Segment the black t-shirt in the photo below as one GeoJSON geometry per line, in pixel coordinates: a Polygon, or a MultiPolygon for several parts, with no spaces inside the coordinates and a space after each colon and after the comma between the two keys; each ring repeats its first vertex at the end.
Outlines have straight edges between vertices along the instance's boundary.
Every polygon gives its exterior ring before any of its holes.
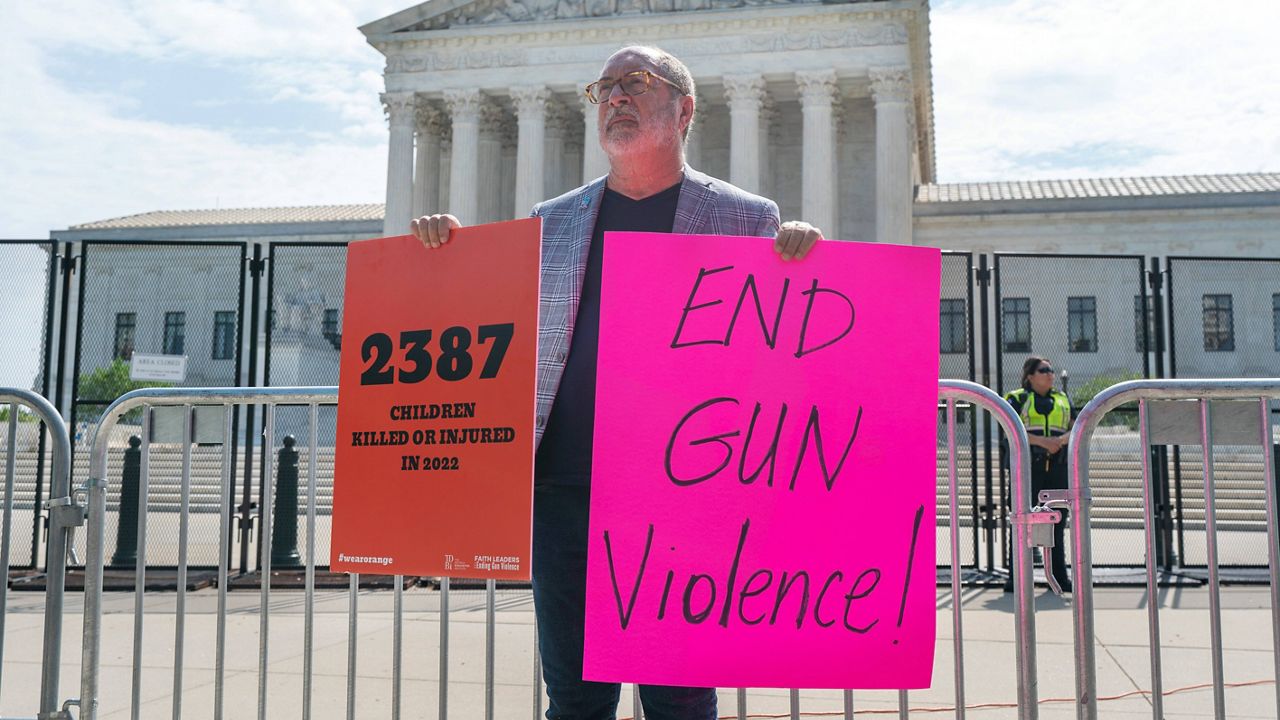
{"type": "Polygon", "coordinates": [[[590,246],[577,316],[565,368],[536,457],[535,474],[538,484],[550,484],[587,486],[590,482],[594,420],[603,246],[605,231],[672,232],[680,188],[678,184],[641,200],[633,200],[606,188],[603,195],[590,246]]]}

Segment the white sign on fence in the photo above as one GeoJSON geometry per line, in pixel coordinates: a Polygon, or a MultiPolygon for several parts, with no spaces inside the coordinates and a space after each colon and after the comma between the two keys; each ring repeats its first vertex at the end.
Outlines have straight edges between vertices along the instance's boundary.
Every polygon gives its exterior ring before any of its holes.
{"type": "Polygon", "coordinates": [[[181,382],[185,381],[187,356],[144,354],[135,352],[132,356],[130,370],[130,378],[134,380],[152,380],[156,381],[181,382]]]}

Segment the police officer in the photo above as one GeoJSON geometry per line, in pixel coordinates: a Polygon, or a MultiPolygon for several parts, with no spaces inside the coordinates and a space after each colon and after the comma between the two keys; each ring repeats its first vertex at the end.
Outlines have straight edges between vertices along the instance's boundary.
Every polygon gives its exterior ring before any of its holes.
{"type": "MultiPolygon", "coordinates": [[[[1048,359],[1033,355],[1024,362],[1021,377],[1021,387],[1007,394],[1005,398],[1020,416],[1026,428],[1032,456],[1032,478],[1033,499],[1044,489],[1064,489],[1068,487],[1067,445],[1072,419],[1072,410],[1067,394],[1054,388],[1055,371],[1048,359]]],[[[1066,593],[1071,590],[1071,582],[1066,570],[1064,532],[1068,513],[1062,509],[1062,520],[1054,526],[1054,545],[1050,554],[1053,575],[1066,593]]]]}

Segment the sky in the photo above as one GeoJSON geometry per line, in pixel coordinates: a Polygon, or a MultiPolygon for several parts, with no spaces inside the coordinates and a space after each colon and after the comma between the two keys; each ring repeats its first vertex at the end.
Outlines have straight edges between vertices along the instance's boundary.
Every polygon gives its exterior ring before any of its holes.
{"type": "MultiPolygon", "coordinates": [[[[382,56],[366,43],[356,27],[405,8],[408,0],[16,0],[0,6],[0,238],[39,238],[74,224],[154,210],[378,202],[384,200],[387,132],[380,102],[382,56]]],[[[1272,50],[1280,25],[1280,1],[1235,0],[1225,5],[1191,0],[933,0],[930,25],[938,178],[940,182],[1280,171],[1280,54],[1272,50]]],[[[6,301],[0,329],[0,358],[27,353],[29,328],[40,308],[22,299],[6,301]]]]}

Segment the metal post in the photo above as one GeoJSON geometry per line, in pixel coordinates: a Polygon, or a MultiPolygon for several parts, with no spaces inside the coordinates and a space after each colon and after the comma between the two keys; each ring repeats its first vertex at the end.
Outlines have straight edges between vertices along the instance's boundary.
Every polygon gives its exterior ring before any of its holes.
{"type": "MultiPolygon", "coordinates": [[[[47,286],[48,287],[46,309],[45,332],[41,371],[42,378],[40,395],[46,398],[50,397],[50,385],[52,376],[61,379],[61,372],[55,372],[51,364],[52,350],[54,343],[54,317],[57,294],[57,278],[59,262],[57,243],[50,242],[47,250],[49,254],[47,286]]],[[[46,425],[42,419],[38,430],[39,434],[33,508],[40,508],[43,499],[46,444],[46,425]]],[[[33,568],[37,565],[42,517],[39,512],[33,512],[30,563],[33,568]]]]}
{"type": "Polygon", "coordinates": [[[1201,417],[1201,439],[1203,462],[1204,504],[1210,607],[1213,689],[1216,720],[1226,720],[1221,615],[1220,585],[1216,517],[1215,485],[1213,457],[1213,437],[1210,401],[1202,398],[1199,402],[1201,417]]]}
{"type": "Polygon", "coordinates": [[[496,639],[496,597],[495,593],[496,581],[492,579],[487,579],[486,584],[485,687],[485,720],[494,720],[495,661],[496,657],[495,643],[496,639]]]}
{"type": "Polygon", "coordinates": [[[224,428],[222,454],[221,481],[219,496],[219,557],[217,585],[218,589],[218,609],[215,648],[214,720],[222,720],[225,695],[225,680],[227,589],[231,549],[230,542],[231,534],[230,527],[232,494],[234,490],[235,437],[235,415],[232,407],[224,404],[224,428]]]}
{"type": "Polygon", "coordinates": [[[1280,717],[1280,544],[1280,520],[1277,516],[1277,467],[1280,463],[1280,445],[1274,444],[1271,422],[1269,398],[1263,397],[1260,401],[1260,440],[1262,447],[1264,466],[1264,484],[1266,497],[1268,544],[1268,562],[1273,622],[1273,667],[1276,679],[1275,688],[1277,696],[1277,713],[1280,717]]]}
{"type": "MultiPolygon", "coordinates": [[[[238,511],[240,553],[239,564],[241,573],[249,573],[249,551],[254,523],[253,512],[254,508],[252,491],[253,475],[253,459],[257,443],[255,435],[256,423],[256,405],[250,403],[246,410],[244,474],[242,499],[238,511]]],[[[263,265],[261,246],[255,243],[253,259],[250,264],[251,282],[249,321],[251,344],[247,382],[249,388],[257,385],[257,361],[256,342],[258,338],[260,281],[263,265]]],[[[268,327],[267,347],[269,358],[270,340],[268,327]]]]}
{"type": "MultiPolygon", "coordinates": [[[[133,657],[141,657],[143,644],[144,622],[144,594],[147,559],[147,511],[149,492],[149,461],[151,429],[154,418],[152,408],[148,406],[143,409],[141,458],[138,490],[139,498],[138,527],[137,533],[138,543],[138,560],[135,564],[133,657]]],[[[140,717],[142,670],[140,663],[135,663],[133,668],[131,690],[131,719],[136,720],[140,717]]]]}
{"type": "Polygon", "coordinates": [[[1139,433],[1141,453],[1143,459],[1144,525],[1147,555],[1146,561],[1148,606],[1149,643],[1152,685],[1150,698],[1154,719],[1160,720],[1164,717],[1157,572],[1157,540],[1156,493],[1156,478],[1151,469],[1149,408],[1146,400],[1139,400],[1139,433]]]}
{"type": "Polygon", "coordinates": [[[14,496],[14,487],[16,476],[17,437],[19,404],[13,403],[8,406],[9,410],[6,467],[4,478],[3,501],[3,518],[0,529],[4,533],[0,538],[0,574],[0,668],[3,668],[5,629],[5,619],[7,615],[7,599],[11,554],[11,531],[14,496]]]}
{"type": "Polygon", "coordinates": [[[172,713],[174,720],[180,720],[182,712],[183,663],[185,644],[185,604],[187,580],[190,505],[191,451],[194,417],[193,405],[185,404],[183,408],[181,491],[179,522],[179,562],[176,586],[175,631],[173,669],[172,713]]]}
{"type": "MultiPolygon", "coordinates": [[[[268,683],[271,568],[271,513],[273,484],[272,469],[270,462],[264,462],[262,469],[261,498],[259,509],[261,525],[266,527],[261,535],[265,540],[266,547],[259,547],[258,556],[259,560],[260,612],[259,646],[258,711],[259,720],[267,720],[268,683]]],[[[265,434],[263,440],[263,451],[274,444],[275,430],[275,405],[267,405],[264,412],[265,434]]]]}
{"type": "MultiPolygon", "coordinates": [[[[983,437],[985,490],[983,527],[985,532],[987,572],[995,569],[996,528],[999,521],[998,504],[1003,498],[1003,493],[997,500],[994,487],[994,475],[992,429],[989,416],[974,409],[975,432],[981,431],[983,437]]],[[[988,257],[984,254],[979,256],[979,267],[977,275],[980,302],[981,354],[981,385],[992,388],[990,362],[991,346],[989,308],[989,292],[991,285],[991,272],[988,266],[988,257]]],[[[1003,548],[1003,537],[1000,544],[1003,548]]]]}
{"type": "Polygon", "coordinates": [[[116,548],[111,560],[111,565],[119,567],[133,567],[137,560],[137,536],[138,494],[141,454],[140,447],[142,442],[140,436],[134,435],[128,439],[129,447],[124,451],[122,464],[121,487],[118,516],[116,548]]]}
{"type": "Polygon", "coordinates": [[[309,407],[309,453],[307,515],[307,539],[305,568],[303,688],[302,711],[303,720],[310,720],[311,715],[314,656],[314,601],[315,579],[315,534],[316,520],[318,445],[318,407],[313,402],[309,407]]]}
{"type": "Polygon", "coordinates": [[[953,641],[956,719],[965,720],[965,685],[963,635],[961,604],[962,569],[960,564],[959,541],[959,530],[958,471],[956,453],[957,448],[955,432],[956,418],[956,399],[947,398],[947,423],[949,506],[950,510],[949,525],[951,545],[951,590],[953,609],[953,641]]]}
{"type": "Polygon", "coordinates": [[[279,450],[274,493],[274,513],[272,523],[272,549],[271,566],[276,567],[295,567],[301,565],[301,558],[298,551],[297,532],[298,508],[298,451],[294,448],[297,440],[291,435],[286,435],[282,442],[283,447],[279,450]]]}
{"type": "Polygon", "coordinates": [[[359,574],[349,574],[348,584],[349,602],[348,633],[348,656],[346,702],[346,720],[355,720],[356,691],[358,648],[358,606],[359,574]]]}
{"type": "Polygon", "coordinates": [[[535,619],[534,626],[534,643],[533,654],[534,666],[533,689],[533,720],[542,720],[543,712],[543,699],[542,686],[543,682],[539,638],[537,624],[535,619]]]}
{"type": "Polygon", "coordinates": [[[449,606],[450,578],[443,576],[440,580],[439,641],[439,674],[440,682],[438,702],[438,720],[447,720],[449,671],[449,606]]]}
{"type": "MultiPolygon", "coordinates": [[[[1172,572],[1177,561],[1173,548],[1173,533],[1174,525],[1171,481],[1168,470],[1168,452],[1165,446],[1150,447],[1144,446],[1144,452],[1150,453],[1154,462],[1154,472],[1152,479],[1155,484],[1156,504],[1152,511],[1157,521],[1158,542],[1156,552],[1162,568],[1172,572]]],[[[1148,285],[1151,291],[1150,299],[1144,298],[1150,311],[1152,322],[1150,327],[1143,319],[1144,348],[1155,359],[1150,366],[1143,365],[1146,377],[1164,378],[1164,326],[1162,309],[1164,282],[1159,258],[1152,257],[1148,274],[1148,285]]]]}
{"type": "Polygon", "coordinates": [[[392,578],[394,583],[393,636],[392,720],[400,720],[401,712],[402,686],[403,636],[403,599],[404,575],[397,575],[392,578]]]}

